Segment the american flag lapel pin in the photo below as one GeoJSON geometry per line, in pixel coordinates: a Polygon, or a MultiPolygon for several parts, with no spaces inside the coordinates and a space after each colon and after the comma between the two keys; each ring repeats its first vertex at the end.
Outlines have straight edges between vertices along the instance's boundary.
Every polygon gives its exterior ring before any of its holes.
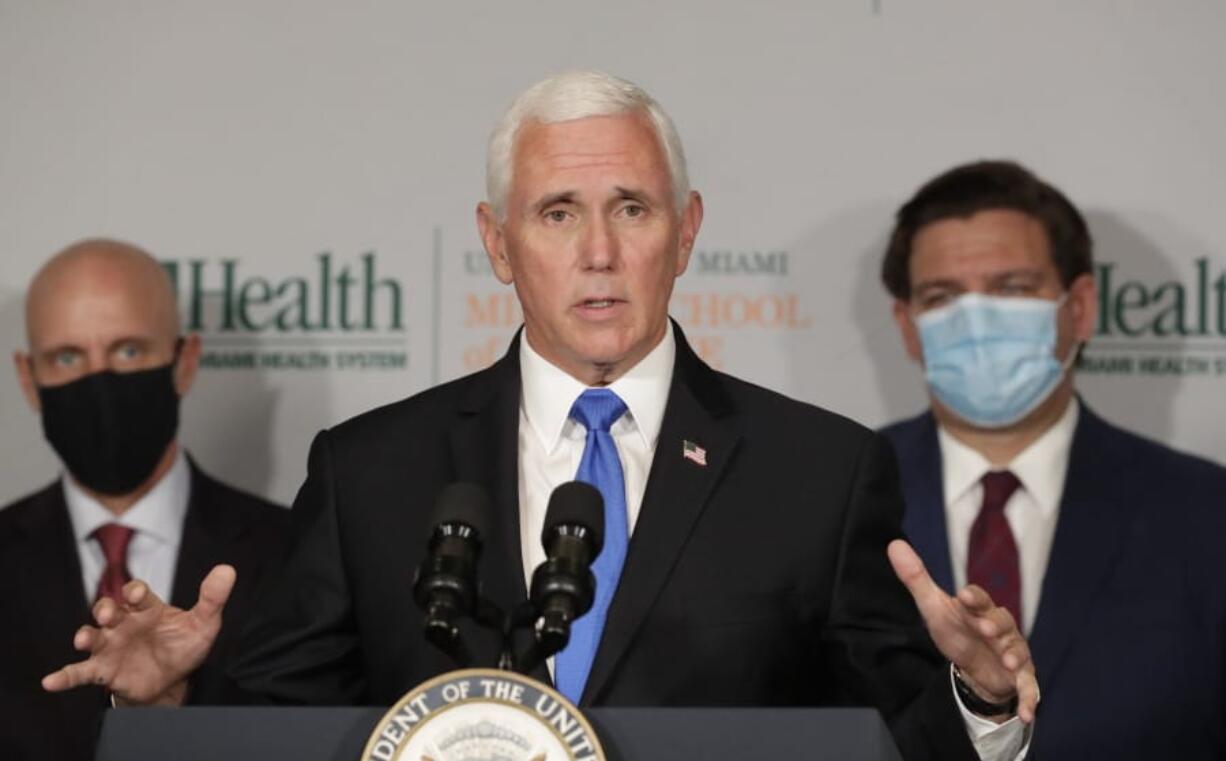
{"type": "Polygon", "coordinates": [[[682,453],[684,458],[704,467],[707,465],[707,451],[693,442],[688,440],[683,440],[683,449],[682,453]]]}

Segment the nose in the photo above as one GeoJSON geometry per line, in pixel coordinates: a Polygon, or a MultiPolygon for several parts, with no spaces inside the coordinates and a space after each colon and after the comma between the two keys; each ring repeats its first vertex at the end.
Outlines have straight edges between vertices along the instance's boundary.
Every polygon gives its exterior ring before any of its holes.
{"type": "Polygon", "coordinates": [[[619,241],[615,227],[607,218],[598,215],[592,218],[587,226],[580,244],[581,248],[580,255],[583,269],[601,271],[615,269],[619,254],[619,241]]]}

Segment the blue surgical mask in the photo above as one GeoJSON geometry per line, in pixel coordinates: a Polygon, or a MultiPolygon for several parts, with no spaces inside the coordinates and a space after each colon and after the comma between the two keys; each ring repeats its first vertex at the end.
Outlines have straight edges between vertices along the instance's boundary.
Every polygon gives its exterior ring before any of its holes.
{"type": "Polygon", "coordinates": [[[915,321],[920,333],[927,381],[937,399],[962,419],[982,428],[1003,428],[1020,421],[1054,392],[1076,355],[1076,345],[1063,363],[1055,355],[1057,337],[1056,314],[1065,297],[1057,301],[1032,298],[998,297],[969,292],[945,306],[920,314],[915,321]]]}

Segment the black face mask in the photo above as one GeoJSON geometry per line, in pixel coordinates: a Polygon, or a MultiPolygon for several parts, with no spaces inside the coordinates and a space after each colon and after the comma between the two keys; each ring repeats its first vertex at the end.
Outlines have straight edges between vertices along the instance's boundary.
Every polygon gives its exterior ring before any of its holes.
{"type": "Polygon", "coordinates": [[[64,385],[38,388],[44,435],[71,474],[84,487],[104,495],[121,495],[132,491],[150,476],[177,431],[179,399],[173,383],[174,361],[167,365],[149,370],[125,373],[110,371],[96,372],[64,385]]]}

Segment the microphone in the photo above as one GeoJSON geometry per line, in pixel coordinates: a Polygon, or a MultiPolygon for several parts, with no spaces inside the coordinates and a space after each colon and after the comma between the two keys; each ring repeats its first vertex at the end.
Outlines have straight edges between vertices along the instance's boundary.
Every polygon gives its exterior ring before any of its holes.
{"type": "Polygon", "coordinates": [[[595,582],[590,566],[602,549],[604,504],[600,491],[587,483],[572,481],[558,486],[551,495],[542,534],[542,541],[548,559],[534,571],[529,598],[541,616],[537,631],[537,656],[543,659],[561,650],[568,643],[571,623],[590,609],[594,598],[595,582]]]}
{"type": "Polygon", "coordinates": [[[478,599],[477,565],[481,554],[483,534],[486,530],[486,518],[490,513],[490,500],[482,488],[472,483],[455,483],[446,487],[436,499],[433,521],[434,527],[428,545],[428,553],[416,573],[413,586],[414,601],[425,613],[424,634],[426,639],[446,653],[462,668],[471,662],[457,623],[464,617],[472,615],[478,599]]]}

